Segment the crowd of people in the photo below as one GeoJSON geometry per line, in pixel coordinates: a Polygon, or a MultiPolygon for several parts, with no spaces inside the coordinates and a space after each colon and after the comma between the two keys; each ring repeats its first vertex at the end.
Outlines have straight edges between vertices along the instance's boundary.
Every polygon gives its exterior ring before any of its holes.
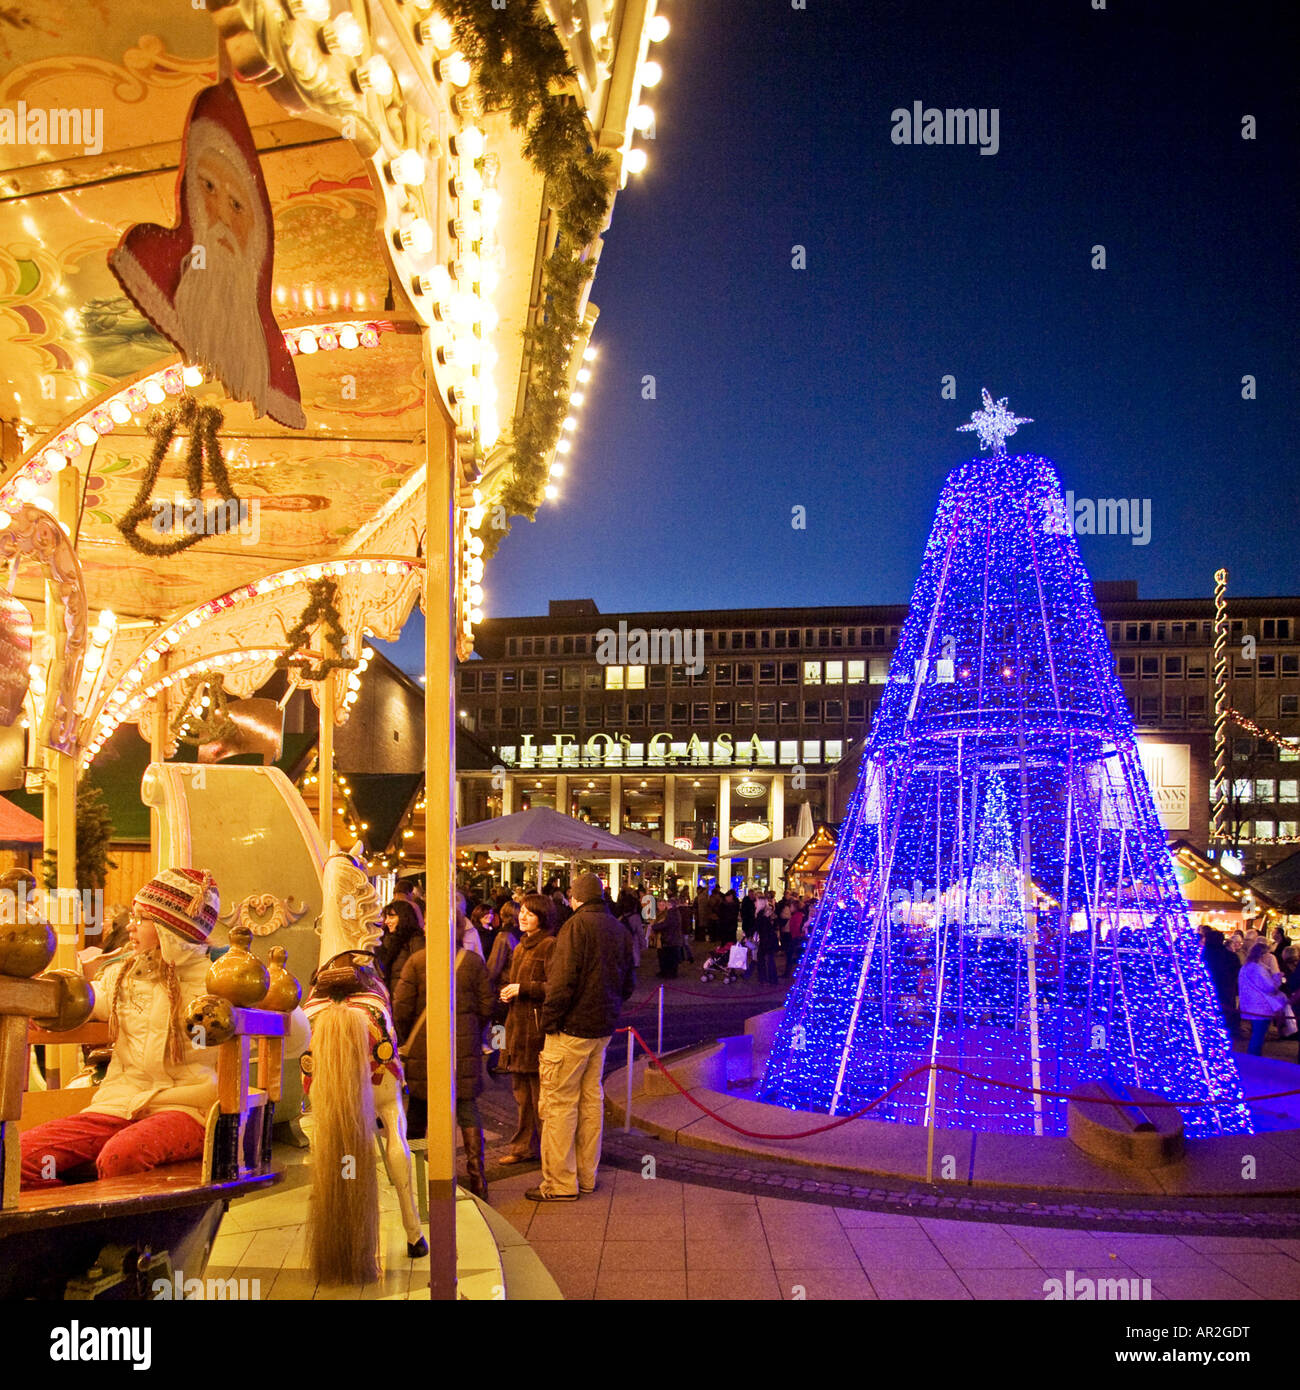
{"type": "Polygon", "coordinates": [[[1248,1054],[1259,1056],[1272,1028],[1280,1038],[1291,1038],[1300,1034],[1294,1009],[1300,1004],[1300,950],[1279,926],[1267,939],[1252,928],[1227,935],[1207,924],[1201,927],[1204,957],[1224,1020],[1234,1037],[1248,1036],[1248,1054]]]}

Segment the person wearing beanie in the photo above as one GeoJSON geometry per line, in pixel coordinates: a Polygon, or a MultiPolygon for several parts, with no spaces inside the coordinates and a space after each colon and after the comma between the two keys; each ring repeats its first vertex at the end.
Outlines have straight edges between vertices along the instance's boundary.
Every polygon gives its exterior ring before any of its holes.
{"type": "MultiPolygon", "coordinates": [[[[73,1115],[24,1131],[21,1140],[21,1187],[56,1187],[71,1179],[110,1178],[202,1157],[207,1114],[216,1096],[216,1051],[192,1047],[182,1017],[193,999],[206,992],[207,941],[217,921],[220,901],[216,884],[209,871],[173,867],[157,874],[134,898],[128,925],[133,954],[109,967],[96,979],[93,1018],[108,1020],[113,1053],[105,1078],[88,1107],[73,1115]]],[[[299,1010],[294,1020],[299,1036],[306,1026],[299,1010]]]]}
{"type": "Polygon", "coordinates": [[[539,1058],[542,1179],[524,1195],[536,1202],[572,1201],[595,1190],[603,1128],[603,1063],[623,1005],[633,992],[635,977],[631,941],[625,926],[606,909],[603,884],[597,874],[583,873],[573,881],[569,900],[574,911],[559,931],[547,971],[545,998],[538,1023],[545,1040],[539,1058]]]}

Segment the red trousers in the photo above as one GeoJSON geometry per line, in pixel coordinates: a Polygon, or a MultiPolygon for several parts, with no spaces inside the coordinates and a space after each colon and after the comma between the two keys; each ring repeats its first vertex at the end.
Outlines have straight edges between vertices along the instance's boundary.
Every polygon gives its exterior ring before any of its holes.
{"type": "Polygon", "coordinates": [[[85,1110],[73,1115],[41,1124],[21,1134],[21,1189],[56,1187],[71,1179],[89,1180],[91,1166],[101,1179],[148,1171],[153,1168],[202,1157],[205,1128],[192,1116],[176,1111],[164,1111],[133,1121],[85,1110]]]}

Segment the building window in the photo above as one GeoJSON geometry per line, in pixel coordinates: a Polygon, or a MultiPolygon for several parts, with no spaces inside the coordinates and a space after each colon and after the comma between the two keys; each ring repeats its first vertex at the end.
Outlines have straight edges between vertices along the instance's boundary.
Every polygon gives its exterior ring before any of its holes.
{"type": "Polygon", "coordinates": [[[1170,623],[1170,631],[1171,639],[1175,641],[1179,641],[1183,640],[1183,624],[1179,622],[1170,623]]]}
{"type": "Polygon", "coordinates": [[[1291,640],[1291,619],[1263,619],[1262,624],[1262,635],[1265,640],[1291,640]]]}
{"type": "Polygon", "coordinates": [[[767,650],[771,645],[770,634],[769,630],[763,630],[760,634],[760,647],[767,650]]]}
{"type": "Polygon", "coordinates": [[[714,725],[724,728],[732,723],[732,704],[728,702],[717,702],[714,706],[714,725]]]}
{"type": "Polygon", "coordinates": [[[586,655],[588,648],[588,640],[587,636],[579,636],[576,640],[576,653],[586,655]]]}
{"type": "Polygon", "coordinates": [[[629,703],[627,707],[627,721],[629,725],[635,725],[640,726],[644,725],[645,719],[645,704],[638,702],[636,703],[629,703]]]}
{"type": "Polygon", "coordinates": [[[758,664],[758,676],[760,684],[772,684],[776,683],[777,668],[775,662],[764,662],[758,664]]]}
{"type": "Polygon", "coordinates": [[[548,690],[555,690],[560,688],[560,675],[559,668],[545,668],[542,673],[542,681],[543,689],[548,690]]]}
{"type": "Polygon", "coordinates": [[[843,717],[843,702],[839,700],[827,700],[825,704],[824,717],[826,723],[831,724],[842,722],[843,717]]]}
{"type": "Polygon", "coordinates": [[[1179,719],[1183,718],[1183,698],[1179,696],[1165,696],[1165,717],[1179,719]]]}
{"type": "Polygon", "coordinates": [[[821,701],[804,701],[804,723],[821,723],[821,701]]]}
{"type": "Polygon", "coordinates": [[[588,728],[594,728],[599,727],[602,712],[600,705],[589,705],[584,709],[583,720],[584,726],[588,728]]]}
{"type": "Polygon", "coordinates": [[[778,629],[774,635],[774,644],[777,649],[784,649],[786,646],[786,631],[778,629]]]}
{"type": "Polygon", "coordinates": [[[685,725],[687,721],[688,707],[685,702],[672,702],[670,709],[670,722],[674,725],[685,725]]]}
{"type": "Polygon", "coordinates": [[[1135,643],[1138,639],[1138,626],[1134,623],[1129,623],[1125,625],[1125,633],[1124,640],[1128,643],[1135,643]]]}
{"type": "Polygon", "coordinates": [[[1140,702],[1140,717],[1145,720],[1158,718],[1159,713],[1159,696],[1142,696],[1140,702]]]}
{"type": "Polygon", "coordinates": [[[581,668],[574,666],[565,666],[562,671],[562,681],[563,689],[576,691],[581,688],[582,678],[581,668]]]}
{"type": "Polygon", "coordinates": [[[1186,674],[1188,678],[1204,679],[1206,675],[1206,662],[1204,657],[1188,655],[1187,659],[1186,674]]]}
{"type": "Polygon", "coordinates": [[[692,702],[691,707],[691,721],[693,726],[698,727],[707,726],[709,719],[709,704],[705,702],[692,702]]]}
{"type": "Polygon", "coordinates": [[[578,727],[579,717],[578,705],[564,705],[562,711],[562,719],[563,727],[567,729],[573,729],[578,727]]]}
{"type": "Polygon", "coordinates": [[[1275,829],[1274,822],[1270,821],[1256,821],[1254,824],[1254,838],[1257,840],[1271,840],[1275,838],[1275,829]]]}
{"type": "Polygon", "coordinates": [[[754,673],[755,669],[753,663],[740,663],[736,668],[736,683],[739,685],[752,685],[754,682],[754,673]]]}
{"type": "Polygon", "coordinates": [[[869,680],[871,684],[886,684],[888,679],[889,659],[882,657],[872,657],[869,664],[869,680]]]}
{"type": "Polygon", "coordinates": [[[862,698],[852,699],[848,700],[848,717],[850,722],[857,723],[865,722],[866,717],[866,701],[862,698]]]}
{"type": "Polygon", "coordinates": [[[1122,656],[1118,658],[1118,672],[1121,677],[1135,677],[1137,673],[1137,658],[1132,656],[1122,656]]]}
{"type": "Polygon", "coordinates": [[[781,740],[778,745],[779,749],[778,757],[780,762],[788,765],[792,765],[798,762],[798,745],[797,740],[781,740]]]}
{"type": "Polygon", "coordinates": [[[496,725],[496,710],[489,708],[479,712],[479,721],[482,728],[494,728],[496,725]]]}
{"type": "Polygon", "coordinates": [[[497,688],[497,673],[494,671],[483,671],[480,676],[480,692],[487,693],[495,692],[497,688]]]}
{"type": "Polygon", "coordinates": [[[828,762],[838,762],[843,754],[843,740],[825,740],[825,760],[828,762]]]}
{"type": "Polygon", "coordinates": [[[574,638],[571,636],[565,636],[562,640],[562,653],[566,655],[571,655],[574,651],[574,638]]]}
{"type": "Polygon", "coordinates": [[[1285,803],[1293,803],[1300,799],[1300,781],[1289,779],[1283,779],[1278,782],[1278,801],[1285,803]]]}
{"type": "Polygon", "coordinates": [[[660,726],[664,723],[666,707],[664,703],[660,702],[649,703],[648,710],[649,723],[654,726],[660,726]]]}
{"type": "Polygon", "coordinates": [[[622,690],[624,681],[624,671],[622,666],[607,666],[605,670],[605,689],[610,690],[622,690]]]}
{"type": "Polygon", "coordinates": [[[1141,658],[1141,674],[1143,678],[1159,677],[1160,671],[1160,658],[1145,656],[1141,658]]]}
{"type": "Polygon", "coordinates": [[[518,715],[519,711],[515,708],[507,708],[501,709],[501,726],[504,728],[515,728],[518,724],[518,715]]]}
{"type": "Polygon", "coordinates": [[[1283,677],[1293,677],[1300,676],[1300,655],[1292,654],[1283,654],[1280,659],[1281,663],[1281,673],[1283,677]]]}
{"type": "Polygon", "coordinates": [[[554,729],[558,727],[559,711],[558,707],[554,705],[543,705],[541,711],[541,724],[544,729],[554,729]]]}
{"type": "Polygon", "coordinates": [[[784,700],[779,702],[779,723],[798,723],[798,711],[797,702],[792,700],[784,700]]]}
{"type": "Polygon", "coordinates": [[[728,663],[726,664],[720,664],[715,667],[714,676],[715,684],[722,685],[731,685],[733,681],[734,670],[732,665],[728,663]]]}
{"type": "Polygon", "coordinates": [[[763,701],[758,703],[758,723],[768,725],[776,723],[776,703],[772,701],[763,701]]]}
{"type": "Polygon", "coordinates": [[[1206,709],[1206,697],[1202,695],[1188,695],[1187,700],[1187,713],[1189,718],[1204,717],[1206,709]]]}
{"type": "Polygon", "coordinates": [[[651,666],[648,671],[648,685],[651,687],[664,687],[667,683],[667,668],[662,666],[651,666]]]}
{"type": "Polygon", "coordinates": [[[500,686],[502,691],[514,691],[517,687],[518,679],[518,675],[517,671],[508,669],[500,671],[499,675],[500,681],[500,686]]]}
{"type": "Polygon", "coordinates": [[[803,742],[803,762],[808,763],[819,763],[821,759],[821,747],[820,740],[805,740],[803,742]]]}
{"type": "Polygon", "coordinates": [[[1162,642],[1166,640],[1166,623],[1158,623],[1156,626],[1156,640],[1162,642]]]}
{"type": "Polygon", "coordinates": [[[1280,713],[1283,715],[1295,715],[1300,713],[1300,696],[1294,695],[1282,695],[1280,698],[1280,713]]]}
{"type": "Polygon", "coordinates": [[[1252,798],[1252,784],[1249,779],[1233,779],[1233,799],[1238,802],[1249,802],[1252,798]]]}
{"type": "Polygon", "coordinates": [[[1168,656],[1164,658],[1164,673],[1166,677],[1179,677],[1183,675],[1183,658],[1180,656],[1168,656]]]}
{"type": "Polygon", "coordinates": [[[1277,672],[1276,655],[1272,653],[1261,653],[1258,657],[1258,673],[1261,678],[1274,678],[1277,672]]]}
{"type": "Polygon", "coordinates": [[[626,689],[644,689],[646,685],[646,667],[642,665],[628,666],[626,670],[626,689]]]}
{"type": "Polygon", "coordinates": [[[477,691],[478,687],[478,673],[475,671],[465,671],[460,674],[460,688],[463,693],[472,693],[477,691]]]}
{"type": "Polygon", "coordinates": [[[1274,800],[1276,784],[1272,779],[1257,779],[1254,784],[1254,800],[1258,802],[1270,802],[1274,800]]]}
{"type": "Polygon", "coordinates": [[[755,709],[753,702],[744,701],[736,703],[736,722],[738,726],[745,727],[753,724],[755,709]]]}
{"type": "MultiPolygon", "coordinates": [[[[555,655],[559,654],[559,641],[558,637],[551,637],[549,640],[549,653],[555,655]]],[[[542,649],[539,644],[538,650],[538,654],[542,654],[542,649]]]]}
{"type": "Polygon", "coordinates": [[[604,711],[604,727],[609,728],[618,728],[622,722],[623,708],[620,703],[606,703],[604,711]]]}
{"type": "Polygon", "coordinates": [[[831,630],[830,634],[832,647],[838,648],[844,645],[843,637],[844,637],[843,629],[837,628],[831,630]]]}
{"type": "Polygon", "coordinates": [[[716,645],[718,650],[728,650],[728,633],[723,631],[717,632],[716,645]]]}
{"type": "Polygon", "coordinates": [[[829,646],[829,638],[830,634],[828,629],[818,629],[818,647],[825,648],[829,646]]]}
{"type": "Polygon", "coordinates": [[[538,672],[536,668],[526,668],[522,671],[521,678],[521,689],[526,692],[535,692],[538,688],[538,672]]]}
{"type": "Polygon", "coordinates": [[[805,685],[820,685],[822,681],[822,663],[817,661],[804,661],[803,666],[803,680],[805,685]]]}
{"type": "Polygon", "coordinates": [[[795,662],[781,662],[780,667],[780,683],[785,684],[796,684],[799,679],[799,664],[795,662]]]}
{"type": "Polygon", "coordinates": [[[597,691],[603,688],[604,682],[602,672],[599,668],[583,668],[583,688],[589,691],[597,691]]]}
{"type": "Polygon", "coordinates": [[[743,644],[746,649],[754,649],[756,646],[756,633],[752,631],[746,631],[743,635],[743,644]]]}
{"type": "Polygon", "coordinates": [[[844,676],[844,663],[840,661],[827,661],[825,670],[826,684],[839,684],[843,682],[844,676]]]}

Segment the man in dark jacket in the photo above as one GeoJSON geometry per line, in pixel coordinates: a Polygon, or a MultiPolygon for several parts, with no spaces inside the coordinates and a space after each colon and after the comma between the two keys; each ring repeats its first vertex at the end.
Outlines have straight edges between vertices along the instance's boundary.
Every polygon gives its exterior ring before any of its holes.
{"type": "Polygon", "coordinates": [[[542,1183],[524,1194],[532,1201],[571,1201],[595,1188],[603,1128],[602,1065],[623,1004],[633,993],[635,978],[630,937],[624,925],[605,909],[601,879],[590,873],[577,876],[569,898],[574,912],[559,932],[548,969],[546,994],[540,1024],[546,1039],[539,1059],[542,1183]]]}

